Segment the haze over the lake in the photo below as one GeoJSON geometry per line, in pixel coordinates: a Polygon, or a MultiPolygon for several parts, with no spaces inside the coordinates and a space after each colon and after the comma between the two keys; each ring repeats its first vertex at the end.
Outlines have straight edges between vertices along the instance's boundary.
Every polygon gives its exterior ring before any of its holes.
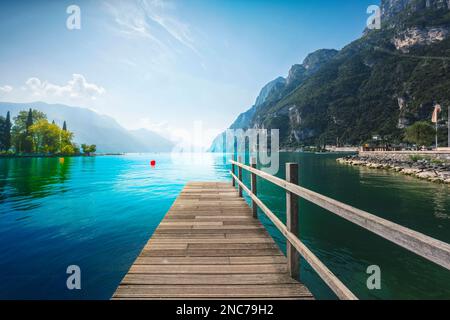
{"type": "Polygon", "coordinates": [[[2,2],[0,6],[0,36],[2,43],[0,54],[0,101],[17,102],[41,101],[86,107],[115,118],[120,124],[129,129],[147,128],[173,138],[193,130],[196,121],[202,121],[206,134],[205,145],[209,145],[214,136],[229,126],[237,115],[252,105],[261,87],[269,81],[279,76],[285,76],[291,65],[301,62],[307,54],[321,48],[340,48],[360,36],[367,20],[367,6],[379,1],[359,0],[333,1],[328,0],[314,1],[175,1],[151,0],[129,1],[76,1],[81,10],[81,30],[68,30],[66,26],[68,2],[58,1],[26,1],[2,2]]]}

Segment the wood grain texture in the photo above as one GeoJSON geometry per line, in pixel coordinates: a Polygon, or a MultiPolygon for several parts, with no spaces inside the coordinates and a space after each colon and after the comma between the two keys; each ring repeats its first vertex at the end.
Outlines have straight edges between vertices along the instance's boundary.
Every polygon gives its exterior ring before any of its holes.
{"type": "Polygon", "coordinates": [[[193,182],[187,184],[124,278],[114,294],[113,299],[259,299],[313,299],[312,295],[306,287],[289,276],[286,259],[273,240],[258,220],[253,218],[252,210],[231,184],[215,182],[193,182]]]}

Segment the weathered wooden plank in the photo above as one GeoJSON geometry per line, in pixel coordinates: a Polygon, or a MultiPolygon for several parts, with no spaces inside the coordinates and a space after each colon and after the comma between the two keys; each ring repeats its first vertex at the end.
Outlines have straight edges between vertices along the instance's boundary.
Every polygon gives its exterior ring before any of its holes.
{"type": "Polygon", "coordinates": [[[134,263],[134,265],[140,265],[138,264],[149,265],[200,265],[204,264],[207,265],[212,265],[216,264],[217,265],[230,264],[230,257],[189,257],[185,256],[181,257],[149,257],[139,256],[134,263]]]}
{"type": "Polygon", "coordinates": [[[128,273],[130,274],[134,273],[147,274],[238,274],[257,273],[261,274],[272,273],[287,273],[287,265],[281,264],[272,264],[236,265],[220,265],[220,268],[216,265],[138,265],[134,264],[130,269],[128,273]]]}
{"type": "MultiPolygon", "coordinates": [[[[151,246],[152,249],[159,250],[187,250],[189,245],[190,244],[184,243],[152,243],[151,246]]],[[[148,247],[148,245],[145,246],[148,247]]]]}
{"type": "Polygon", "coordinates": [[[256,256],[228,257],[212,257],[208,256],[204,257],[189,257],[185,256],[181,257],[145,257],[141,256],[136,259],[135,264],[160,265],[167,265],[171,264],[178,265],[199,265],[203,264],[208,265],[239,264],[286,264],[286,258],[283,256],[256,256]]]}
{"type": "Polygon", "coordinates": [[[216,217],[212,216],[171,216],[165,218],[166,223],[167,222],[175,222],[173,221],[180,222],[213,222],[217,221],[218,222],[222,222],[229,221],[237,223],[241,222],[243,223],[247,222],[251,222],[254,223],[254,222],[253,218],[249,218],[244,216],[229,216],[231,217],[219,216],[216,217]]]}
{"type": "Polygon", "coordinates": [[[223,221],[222,224],[224,226],[261,226],[261,224],[252,219],[247,219],[249,220],[230,221],[223,221]]]}
{"type": "Polygon", "coordinates": [[[182,228],[161,228],[156,230],[155,233],[156,235],[165,234],[213,234],[218,233],[233,234],[231,233],[241,234],[244,232],[251,232],[255,234],[264,235],[268,234],[262,226],[261,228],[251,228],[253,229],[245,228],[218,228],[214,229],[210,228],[206,229],[202,228],[194,228],[190,229],[182,228]]]}
{"type": "Polygon", "coordinates": [[[179,233],[175,234],[167,233],[157,233],[155,232],[152,237],[151,239],[180,239],[184,238],[195,239],[226,239],[226,234],[224,233],[219,232],[214,234],[202,233],[179,233]]]}
{"type": "MultiPolygon", "coordinates": [[[[207,242],[209,244],[237,244],[244,243],[242,244],[259,243],[275,243],[272,239],[266,237],[250,238],[244,238],[244,234],[243,237],[237,238],[221,238],[217,239],[217,238],[208,239],[207,242]]],[[[205,239],[195,239],[187,237],[177,237],[173,238],[153,238],[148,242],[147,246],[154,244],[168,244],[179,243],[188,244],[197,243],[204,244],[206,243],[205,239]]]]}
{"type": "Polygon", "coordinates": [[[253,218],[251,218],[243,214],[244,215],[236,216],[224,216],[226,215],[218,216],[206,216],[208,215],[202,216],[195,216],[195,218],[194,219],[198,221],[206,221],[210,220],[217,221],[217,220],[222,221],[237,221],[241,222],[248,221],[254,221],[253,218]]]}
{"type": "Polygon", "coordinates": [[[253,256],[282,255],[279,249],[249,249],[245,250],[233,249],[200,249],[196,250],[190,249],[186,250],[170,249],[150,249],[144,248],[142,252],[141,251],[141,256],[150,256],[161,257],[168,256],[166,257],[175,256],[189,256],[194,257],[198,256],[200,257],[204,256],[219,257],[249,256],[253,256]]]}
{"type": "Polygon", "coordinates": [[[258,273],[256,274],[223,274],[219,276],[212,274],[133,274],[129,274],[122,280],[122,285],[244,285],[248,284],[253,285],[259,285],[270,284],[274,285],[279,284],[296,284],[295,280],[283,273],[265,274],[258,273]]]}
{"type": "Polygon", "coordinates": [[[250,210],[246,211],[239,211],[235,210],[225,211],[217,211],[205,210],[203,211],[189,211],[175,212],[175,211],[168,214],[168,217],[175,217],[192,216],[201,217],[205,216],[209,216],[213,217],[218,216],[218,217],[226,215],[229,217],[232,217],[245,215],[250,213],[250,210]]]}
{"type": "Polygon", "coordinates": [[[230,264],[265,264],[265,263],[272,264],[287,264],[286,257],[285,257],[281,255],[277,256],[258,256],[236,257],[229,257],[230,260],[230,264]]]}
{"type": "Polygon", "coordinates": [[[222,250],[229,249],[243,249],[247,250],[264,249],[279,249],[275,243],[190,243],[187,245],[189,250],[204,249],[213,250],[218,249],[222,250]]]}
{"type": "Polygon", "coordinates": [[[247,233],[238,233],[240,232],[232,233],[226,233],[225,236],[226,239],[231,239],[250,238],[269,238],[271,239],[266,230],[265,232],[261,232],[255,233],[257,232],[247,233]]]}
{"type": "Polygon", "coordinates": [[[220,252],[229,252],[226,250],[263,250],[267,249],[276,250],[278,249],[277,245],[273,243],[152,243],[145,246],[143,250],[147,252],[154,250],[189,250],[185,254],[190,254],[196,252],[200,252],[200,250],[220,250],[220,252]]]}
{"type": "Polygon", "coordinates": [[[134,298],[138,297],[145,298],[185,298],[183,297],[200,298],[206,297],[215,298],[241,298],[246,297],[262,298],[275,297],[279,298],[292,297],[302,298],[303,297],[311,297],[310,293],[304,286],[297,284],[284,284],[280,285],[217,285],[213,286],[207,285],[184,286],[176,285],[126,285],[120,286],[115,295],[116,298],[124,297],[125,298],[134,298]]]}
{"type": "Polygon", "coordinates": [[[223,222],[219,221],[202,222],[198,221],[165,221],[160,224],[160,227],[177,227],[182,226],[180,227],[193,226],[223,226],[224,224],[223,222]]]}

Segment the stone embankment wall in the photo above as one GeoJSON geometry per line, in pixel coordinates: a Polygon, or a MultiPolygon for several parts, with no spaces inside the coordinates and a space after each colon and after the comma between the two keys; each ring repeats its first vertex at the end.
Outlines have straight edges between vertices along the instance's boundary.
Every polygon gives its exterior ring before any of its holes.
{"type": "Polygon", "coordinates": [[[357,155],[353,155],[337,159],[339,163],[355,166],[363,166],[376,169],[380,169],[391,170],[433,182],[450,184],[450,152],[444,151],[426,151],[420,152],[404,151],[400,152],[361,152],[357,155]]]}
{"type": "Polygon", "coordinates": [[[371,152],[366,152],[360,151],[359,154],[360,157],[382,160],[389,160],[408,161],[415,157],[420,157],[439,160],[446,161],[450,162],[450,150],[448,151],[417,151],[419,152],[413,151],[397,151],[381,152],[383,151],[375,152],[377,151],[371,152]]]}

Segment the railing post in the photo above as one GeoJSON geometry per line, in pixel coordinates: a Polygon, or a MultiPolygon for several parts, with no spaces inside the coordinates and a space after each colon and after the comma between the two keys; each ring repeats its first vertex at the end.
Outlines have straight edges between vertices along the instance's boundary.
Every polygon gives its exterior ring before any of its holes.
{"type": "MultiPolygon", "coordinates": [[[[243,182],[242,181],[242,167],[240,166],[238,166],[238,177],[239,181],[243,182]]],[[[243,198],[243,192],[242,188],[239,183],[238,189],[239,193],[239,197],[243,198]]],[[[239,156],[238,159],[238,161],[241,165],[242,163],[242,156],[239,156]]]]}
{"type": "MultiPolygon", "coordinates": [[[[251,190],[252,192],[256,197],[257,193],[257,177],[255,173],[251,173],[251,190]]],[[[257,210],[258,208],[256,203],[254,202],[256,201],[252,201],[252,209],[253,217],[256,218],[257,218],[257,210]]],[[[251,161],[251,167],[255,169],[256,169],[257,165],[257,160],[256,158],[252,158],[251,161]]]]}
{"type": "MultiPolygon", "coordinates": [[[[287,215],[286,224],[288,231],[289,231],[299,238],[298,231],[298,196],[288,191],[286,193],[286,211],[287,215]]],[[[288,271],[291,277],[295,279],[299,279],[299,271],[300,267],[299,262],[300,256],[296,249],[287,240],[286,244],[286,248],[288,264],[288,271]]],[[[298,163],[286,163],[286,180],[289,182],[298,185],[298,163]]]]}
{"type": "MultiPolygon", "coordinates": [[[[236,182],[233,176],[232,179],[232,186],[234,187],[236,186],[236,182]]],[[[235,174],[235,165],[236,164],[232,163],[232,173],[235,174]]]]}
{"type": "Polygon", "coordinates": [[[450,104],[448,107],[448,146],[450,149],[450,104]]]}

